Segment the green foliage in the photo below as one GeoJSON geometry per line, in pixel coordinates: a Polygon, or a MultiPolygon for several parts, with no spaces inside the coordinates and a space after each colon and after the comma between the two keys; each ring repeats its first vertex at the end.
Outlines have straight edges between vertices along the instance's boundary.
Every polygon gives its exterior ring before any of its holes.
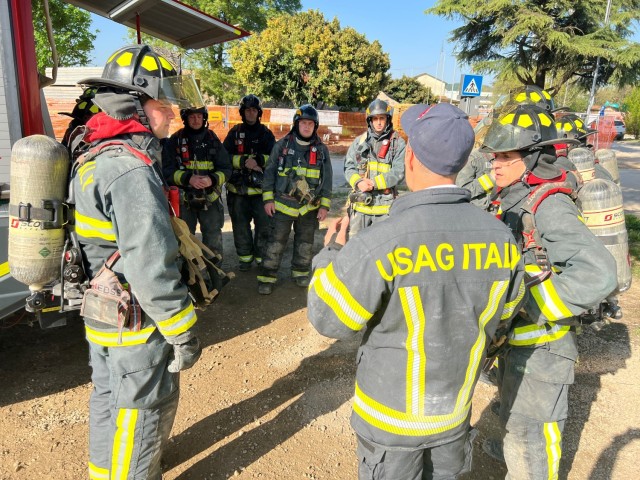
{"type": "MultiPolygon", "coordinates": [[[[54,38],[58,56],[58,66],[64,67],[83,66],[90,62],[90,55],[96,35],[90,32],[91,21],[89,12],[68,4],[60,0],[49,0],[49,8],[54,38]]],[[[32,0],[33,20],[38,70],[43,73],[46,68],[53,66],[50,43],[47,36],[46,23],[42,1],[38,0],[32,0]]]]}
{"type": "Polygon", "coordinates": [[[627,113],[625,124],[626,124],[626,133],[634,135],[636,139],[640,134],[640,87],[635,87],[632,91],[626,98],[624,102],[624,107],[627,113]]]}
{"type": "Polygon", "coordinates": [[[632,262],[632,267],[633,277],[638,281],[640,274],[640,219],[634,215],[625,215],[626,228],[627,228],[629,244],[629,252],[632,262]]]}
{"type": "Polygon", "coordinates": [[[319,11],[312,10],[292,15],[283,15],[270,19],[265,30],[241,43],[236,43],[230,50],[230,60],[241,84],[264,99],[294,105],[323,102],[327,104],[348,107],[360,107],[366,105],[388,81],[386,73],[390,65],[388,54],[384,53],[379,42],[368,42],[364,36],[351,28],[341,28],[337,19],[328,22],[319,11]]]}
{"type": "Polygon", "coordinates": [[[400,103],[410,103],[414,104],[421,103],[432,103],[435,99],[432,94],[431,89],[423,85],[414,78],[403,76],[399,79],[391,80],[384,90],[386,94],[400,103]]]}
{"type": "Polygon", "coordinates": [[[522,84],[535,84],[544,88],[551,76],[556,77],[550,93],[554,93],[570,80],[577,81],[585,89],[590,88],[597,56],[602,57],[598,80],[601,85],[614,81],[622,85],[637,82],[640,63],[640,44],[628,40],[633,34],[633,25],[640,17],[640,0],[619,0],[614,3],[608,26],[604,24],[606,2],[589,0],[561,0],[552,2],[540,0],[522,0],[515,2],[507,0],[440,0],[425,12],[463,21],[464,25],[453,30],[450,38],[457,43],[458,61],[471,64],[476,71],[497,73],[500,77],[515,78],[522,84]]]}

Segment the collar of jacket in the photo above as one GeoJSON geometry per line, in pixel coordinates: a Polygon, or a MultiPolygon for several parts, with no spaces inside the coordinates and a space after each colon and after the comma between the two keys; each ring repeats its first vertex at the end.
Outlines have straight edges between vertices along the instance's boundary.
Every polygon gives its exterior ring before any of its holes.
{"type": "Polygon", "coordinates": [[[109,116],[103,112],[99,112],[92,117],[86,124],[89,131],[85,141],[91,143],[98,140],[109,139],[121,135],[137,133],[147,133],[151,134],[151,131],[146,128],[137,120],[133,118],[125,120],[118,120],[109,116]]]}
{"type": "Polygon", "coordinates": [[[447,187],[439,188],[435,187],[427,189],[409,193],[399,196],[392,205],[389,214],[394,215],[400,213],[406,210],[417,206],[433,204],[445,204],[466,203],[470,203],[470,191],[457,187],[447,187]]]}

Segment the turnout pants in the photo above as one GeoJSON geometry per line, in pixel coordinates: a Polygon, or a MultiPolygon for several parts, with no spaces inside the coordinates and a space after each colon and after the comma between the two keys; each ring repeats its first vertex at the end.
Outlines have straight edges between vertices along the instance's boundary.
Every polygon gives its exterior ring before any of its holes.
{"type": "Polygon", "coordinates": [[[259,282],[275,283],[277,279],[277,274],[290,234],[292,226],[294,231],[293,255],[291,265],[291,274],[293,278],[309,277],[313,255],[314,236],[319,227],[319,223],[317,219],[317,211],[313,210],[299,217],[292,217],[277,211],[274,215],[270,239],[266,249],[262,267],[262,273],[258,278],[259,282]]]}
{"type": "Polygon", "coordinates": [[[188,205],[182,204],[180,208],[180,216],[187,224],[191,233],[195,234],[196,227],[199,222],[202,237],[202,242],[209,248],[222,256],[223,252],[222,235],[222,228],[224,224],[224,208],[219,198],[204,210],[189,209],[188,205]]]}
{"type": "Polygon", "coordinates": [[[156,329],[145,344],[125,346],[107,347],[89,341],[90,363],[92,367],[92,380],[94,388],[90,398],[89,439],[89,479],[94,480],[108,480],[112,479],[133,480],[143,479],[160,480],[162,475],[160,462],[162,450],[168,439],[175,417],[179,399],[178,374],[171,374],[167,369],[172,348],[156,329]]]}
{"type": "Polygon", "coordinates": [[[568,390],[573,381],[575,360],[551,352],[544,344],[541,348],[527,348],[511,347],[500,358],[498,365],[498,379],[500,394],[500,417],[504,432],[503,449],[508,471],[507,480],[545,480],[558,478],[559,465],[562,451],[562,434],[568,413],[568,390]]]}
{"type": "Polygon", "coordinates": [[[465,435],[452,442],[427,449],[410,449],[378,445],[357,436],[358,442],[357,451],[358,463],[358,480],[452,480],[458,478],[458,476],[471,470],[473,440],[478,432],[474,429],[470,428],[465,435]]]}
{"type": "Polygon", "coordinates": [[[264,210],[264,206],[261,195],[244,195],[228,192],[227,195],[227,205],[232,223],[234,243],[240,262],[246,263],[250,263],[254,260],[261,262],[264,256],[264,252],[269,239],[269,218],[264,210]],[[252,234],[251,223],[253,221],[255,229],[254,235],[252,234]]]}

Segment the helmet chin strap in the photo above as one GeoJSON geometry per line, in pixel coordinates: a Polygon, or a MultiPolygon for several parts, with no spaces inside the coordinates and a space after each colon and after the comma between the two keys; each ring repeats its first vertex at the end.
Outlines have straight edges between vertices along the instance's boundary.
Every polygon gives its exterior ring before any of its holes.
{"type": "Polygon", "coordinates": [[[134,96],[134,102],[138,117],[139,122],[146,128],[152,131],[148,118],[145,113],[142,104],[141,100],[139,96],[134,96]]]}

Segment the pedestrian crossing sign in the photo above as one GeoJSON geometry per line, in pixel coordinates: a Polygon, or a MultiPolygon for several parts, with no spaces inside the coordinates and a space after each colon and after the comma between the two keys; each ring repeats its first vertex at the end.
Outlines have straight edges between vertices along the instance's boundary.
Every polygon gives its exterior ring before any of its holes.
{"type": "Polygon", "coordinates": [[[481,95],[482,87],[482,83],[483,77],[479,75],[473,75],[463,74],[461,82],[461,97],[477,97],[481,95]]]}

